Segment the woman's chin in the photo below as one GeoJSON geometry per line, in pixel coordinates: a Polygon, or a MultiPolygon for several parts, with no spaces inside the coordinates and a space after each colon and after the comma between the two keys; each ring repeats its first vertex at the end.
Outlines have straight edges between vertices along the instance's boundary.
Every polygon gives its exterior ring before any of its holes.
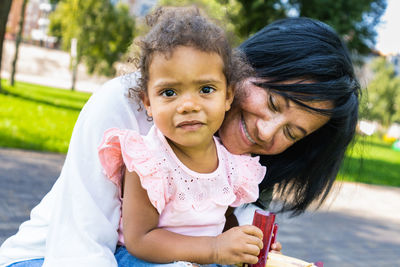
{"type": "Polygon", "coordinates": [[[243,142],[238,135],[239,134],[239,130],[235,132],[232,128],[230,131],[226,131],[226,129],[220,129],[218,133],[221,140],[223,144],[228,151],[233,154],[242,154],[249,153],[249,148],[244,146],[243,142]]]}

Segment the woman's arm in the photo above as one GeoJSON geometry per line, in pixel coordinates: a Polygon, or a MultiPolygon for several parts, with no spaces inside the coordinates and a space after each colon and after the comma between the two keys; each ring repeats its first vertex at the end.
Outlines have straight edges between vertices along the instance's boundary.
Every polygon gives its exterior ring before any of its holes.
{"type": "MultiPolygon", "coordinates": [[[[125,95],[126,91],[121,77],[108,82],[97,92],[92,96],[81,112],[74,128],[67,156],[59,178],[50,192],[37,207],[32,210],[31,220],[21,225],[17,235],[11,238],[6,248],[2,247],[2,254],[17,260],[32,258],[40,256],[45,258],[43,266],[85,266],[108,267],[117,266],[114,253],[118,239],[117,231],[120,218],[120,202],[118,198],[118,188],[110,182],[103,173],[98,157],[97,148],[105,130],[111,127],[138,129],[139,118],[136,119],[136,106],[129,102],[125,95]],[[24,254],[14,252],[22,250],[24,254]]],[[[147,119],[143,111],[143,121],[147,119]]]]}
{"type": "Polygon", "coordinates": [[[248,225],[247,226],[235,227],[224,233],[216,237],[196,237],[177,234],[164,229],[158,228],[159,216],[157,211],[150,202],[146,190],[142,188],[138,175],[134,172],[126,171],[125,176],[123,209],[122,211],[123,217],[124,241],[128,251],[135,256],[147,261],[163,263],[178,261],[186,261],[204,264],[216,263],[223,264],[231,264],[243,262],[254,263],[258,261],[257,256],[262,246],[262,232],[258,228],[248,225]]]}

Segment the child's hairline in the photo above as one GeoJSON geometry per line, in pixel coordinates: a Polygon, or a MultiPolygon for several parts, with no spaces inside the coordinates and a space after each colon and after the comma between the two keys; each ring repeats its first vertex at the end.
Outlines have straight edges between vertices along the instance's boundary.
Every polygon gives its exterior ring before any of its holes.
{"type": "MultiPolygon", "coordinates": [[[[136,54],[135,59],[137,69],[140,73],[140,79],[136,85],[136,93],[142,96],[147,93],[148,88],[147,83],[149,79],[149,70],[155,55],[159,53],[169,58],[179,46],[191,47],[200,51],[207,53],[214,53],[218,55],[222,61],[223,67],[222,71],[226,81],[226,88],[232,87],[234,89],[235,86],[243,77],[248,76],[250,66],[246,66],[247,62],[243,53],[239,53],[238,50],[233,49],[225,31],[222,27],[209,19],[202,14],[197,15],[197,9],[193,18],[185,15],[181,22],[193,22],[193,24],[188,23],[188,28],[184,27],[182,35],[176,30],[179,28],[173,28],[174,24],[173,20],[166,23],[167,20],[160,19],[159,23],[151,25],[151,30],[145,35],[140,37],[134,44],[138,49],[136,54]],[[162,34],[168,34],[171,33],[172,38],[176,35],[176,39],[164,39],[168,41],[163,43],[162,34]],[[168,28],[172,25],[172,29],[168,28]]],[[[137,98],[140,104],[141,97],[137,98]]],[[[133,92],[129,96],[134,96],[133,92]]]]}

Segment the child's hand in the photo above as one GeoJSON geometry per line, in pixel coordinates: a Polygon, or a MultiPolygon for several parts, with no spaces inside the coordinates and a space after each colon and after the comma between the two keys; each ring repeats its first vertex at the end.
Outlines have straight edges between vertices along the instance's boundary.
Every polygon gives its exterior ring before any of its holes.
{"type": "Polygon", "coordinates": [[[250,263],[254,264],[258,262],[258,256],[263,246],[262,238],[263,234],[261,230],[257,227],[250,225],[243,226],[234,227],[216,237],[215,248],[215,263],[219,264],[223,264],[250,263]]]}
{"type": "Polygon", "coordinates": [[[272,244],[271,245],[271,252],[276,253],[282,254],[281,252],[282,246],[280,242],[276,242],[272,244]]]}

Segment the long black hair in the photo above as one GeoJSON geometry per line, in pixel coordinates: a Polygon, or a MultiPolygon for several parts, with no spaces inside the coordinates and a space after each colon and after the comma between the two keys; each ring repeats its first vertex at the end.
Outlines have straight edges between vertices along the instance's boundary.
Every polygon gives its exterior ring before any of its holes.
{"type": "MultiPolygon", "coordinates": [[[[319,205],[323,202],[331,189],[343,160],[346,149],[354,136],[358,115],[360,87],[355,75],[352,62],[346,47],[332,28],[322,22],[307,18],[287,18],[275,22],[267,26],[245,41],[239,48],[246,56],[248,61],[255,70],[257,77],[267,78],[269,82],[255,83],[256,85],[279,94],[307,108],[311,111],[329,115],[330,119],[324,126],[297,142],[283,152],[277,155],[260,155],[260,162],[268,168],[266,177],[260,185],[261,198],[262,194],[276,185],[275,189],[283,203],[280,211],[291,211],[293,215],[301,214],[315,200],[319,200],[319,205]],[[334,108],[329,110],[322,110],[314,109],[306,105],[307,101],[330,101],[334,103],[334,108]],[[302,82],[290,83],[282,83],[282,81],[300,80],[302,82]]],[[[255,203],[262,206],[262,200],[255,203]]]]}

